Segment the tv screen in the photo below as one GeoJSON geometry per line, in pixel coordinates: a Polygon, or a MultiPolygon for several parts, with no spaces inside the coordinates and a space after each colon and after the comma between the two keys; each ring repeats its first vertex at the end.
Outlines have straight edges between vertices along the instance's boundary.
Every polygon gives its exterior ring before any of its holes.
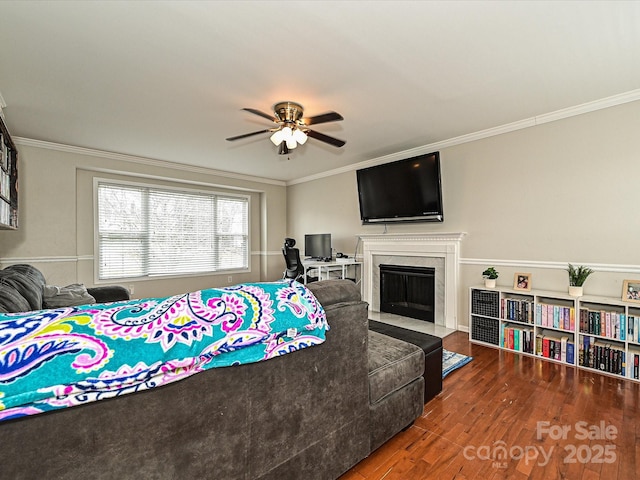
{"type": "Polygon", "coordinates": [[[305,256],[310,258],[323,260],[332,258],[331,243],[331,234],[307,234],[305,237],[305,256]]]}
{"type": "Polygon", "coordinates": [[[408,221],[443,222],[443,213],[440,170],[439,151],[402,160],[358,170],[357,175],[357,181],[361,219],[364,224],[408,221]]]}

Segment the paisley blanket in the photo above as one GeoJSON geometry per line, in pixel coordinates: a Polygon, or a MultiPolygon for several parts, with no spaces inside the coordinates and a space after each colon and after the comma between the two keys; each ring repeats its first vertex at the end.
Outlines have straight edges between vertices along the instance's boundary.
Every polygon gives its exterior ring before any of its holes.
{"type": "Polygon", "coordinates": [[[214,367],[223,367],[265,360],[324,342],[327,325],[324,310],[310,291],[302,284],[292,281],[246,284],[219,289],[209,289],[170,297],[81,306],[12,314],[0,314],[0,421],[86,403],[164,385],[214,367]]]}

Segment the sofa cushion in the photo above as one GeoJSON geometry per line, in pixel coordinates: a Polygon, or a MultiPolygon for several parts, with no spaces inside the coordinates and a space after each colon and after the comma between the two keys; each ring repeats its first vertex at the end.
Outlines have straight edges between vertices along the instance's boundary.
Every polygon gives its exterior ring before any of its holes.
{"type": "Polygon", "coordinates": [[[12,313],[36,310],[42,309],[43,289],[45,282],[44,277],[40,271],[31,265],[21,264],[15,264],[7,267],[0,271],[0,312],[12,313]]]}
{"type": "Polygon", "coordinates": [[[386,323],[369,320],[369,329],[379,333],[411,343],[420,347],[425,352],[425,369],[424,373],[425,387],[425,395],[424,399],[425,403],[432,399],[442,391],[442,339],[432,335],[407,329],[386,323]]]}
{"type": "Polygon", "coordinates": [[[56,308],[63,307],[84,305],[96,303],[96,299],[87,292],[87,288],[82,284],[73,284],[63,287],[51,285],[44,285],[43,302],[45,308],[56,308]]]}
{"type": "Polygon", "coordinates": [[[421,348],[414,345],[370,330],[368,335],[369,386],[370,404],[374,404],[395,391],[409,384],[416,379],[422,376],[424,371],[424,353],[421,348]]]}
{"type": "Polygon", "coordinates": [[[0,313],[11,313],[22,312],[31,310],[29,303],[21,294],[19,290],[8,284],[4,283],[2,277],[0,277],[0,313]]]}

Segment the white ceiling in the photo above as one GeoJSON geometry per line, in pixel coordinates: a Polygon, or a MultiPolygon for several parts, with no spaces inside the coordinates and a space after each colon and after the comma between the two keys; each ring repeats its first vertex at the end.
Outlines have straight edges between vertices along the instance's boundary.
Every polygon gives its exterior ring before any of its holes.
{"type": "Polygon", "coordinates": [[[517,2],[286,1],[51,2],[3,1],[0,6],[0,91],[7,107],[3,110],[13,136],[207,167],[279,180],[297,179],[638,89],[640,85],[640,2],[553,1],[517,2]],[[279,156],[266,134],[231,143],[224,138],[271,127],[268,121],[240,109],[245,106],[269,112],[274,103],[285,100],[302,103],[306,117],[334,110],[342,114],[345,121],[318,125],[315,130],[348,141],[340,150],[312,139],[286,156],[279,156]]]}

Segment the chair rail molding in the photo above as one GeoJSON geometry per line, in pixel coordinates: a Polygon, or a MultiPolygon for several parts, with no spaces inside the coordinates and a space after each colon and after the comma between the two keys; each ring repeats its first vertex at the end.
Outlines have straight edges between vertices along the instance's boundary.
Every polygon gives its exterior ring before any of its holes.
{"type": "Polygon", "coordinates": [[[460,246],[462,239],[466,236],[465,232],[449,233],[365,234],[358,235],[363,245],[363,258],[362,291],[363,299],[368,302],[370,306],[379,304],[374,297],[374,270],[378,269],[374,257],[378,256],[423,257],[440,258],[444,260],[444,319],[446,328],[457,329],[457,305],[459,281],[460,246]]]}

